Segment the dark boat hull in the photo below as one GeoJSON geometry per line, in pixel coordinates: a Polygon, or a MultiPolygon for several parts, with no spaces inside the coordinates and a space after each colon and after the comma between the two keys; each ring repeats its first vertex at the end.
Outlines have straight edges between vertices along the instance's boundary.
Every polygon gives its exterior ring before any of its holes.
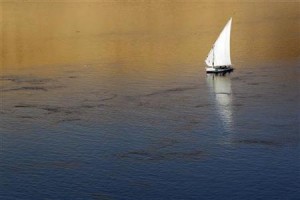
{"type": "Polygon", "coordinates": [[[210,69],[212,68],[206,68],[206,72],[209,73],[216,73],[214,74],[219,73],[223,73],[232,72],[234,69],[231,67],[227,67],[229,68],[216,68],[210,69]]]}

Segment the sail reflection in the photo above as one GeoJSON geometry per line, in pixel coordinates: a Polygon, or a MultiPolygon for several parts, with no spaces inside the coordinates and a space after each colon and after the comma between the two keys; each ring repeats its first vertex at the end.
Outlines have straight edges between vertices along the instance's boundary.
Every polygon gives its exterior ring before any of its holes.
{"type": "Polygon", "coordinates": [[[226,130],[231,130],[232,128],[233,123],[232,104],[232,97],[231,82],[230,77],[227,76],[223,74],[224,75],[211,74],[207,74],[207,82],[210,89],[213,94],[214,94],[215,98],[216,107],[218,112],[219,117],[223,125],[226,130]]]}

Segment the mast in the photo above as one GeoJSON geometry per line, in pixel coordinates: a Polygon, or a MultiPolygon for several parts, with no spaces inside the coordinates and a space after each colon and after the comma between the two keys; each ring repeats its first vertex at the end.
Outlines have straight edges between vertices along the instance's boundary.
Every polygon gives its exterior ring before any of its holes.
{"type": "Polygon", "coordinates": [[[212,66],[214,69],[214,44],[212,49],[213,53],[213,57],[212,62],[212,66]]]}

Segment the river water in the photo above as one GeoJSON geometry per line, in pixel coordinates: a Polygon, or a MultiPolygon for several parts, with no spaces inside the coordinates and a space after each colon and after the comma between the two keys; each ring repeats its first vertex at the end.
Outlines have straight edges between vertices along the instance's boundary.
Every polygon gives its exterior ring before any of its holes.
{"type": "Polygon", "coordinates": [[[0,199],[20,199],[158,199],[298,199],[300,182],[299,78],[300,52],[299,46],[300,24],[299,3],[252,3],[196,1],[54,1],[13,1],[1,1],[1,89],[0,136],[1,140],[0,163],[0,199]],[[230,17],[233,17],[231,51],[235,72],[223,76],[206,75],[204,60],[218,35],[230,17]]]}

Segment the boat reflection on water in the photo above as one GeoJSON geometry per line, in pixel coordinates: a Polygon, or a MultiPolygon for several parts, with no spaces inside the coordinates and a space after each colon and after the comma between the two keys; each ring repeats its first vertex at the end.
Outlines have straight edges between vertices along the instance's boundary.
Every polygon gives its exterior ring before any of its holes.
{"type": "Polygon", "coordinates": [[[232,97],[231,80],[229,76],[229,73],[223,73],[221,74],[207,74],[207,82],[211,92],[214,95],[215,99],[216,108],[218,113],[219,119],[216,120],[219,120],[226,131],[231,131],[233,126],[233,122],[232,101],[232,97]]]}

